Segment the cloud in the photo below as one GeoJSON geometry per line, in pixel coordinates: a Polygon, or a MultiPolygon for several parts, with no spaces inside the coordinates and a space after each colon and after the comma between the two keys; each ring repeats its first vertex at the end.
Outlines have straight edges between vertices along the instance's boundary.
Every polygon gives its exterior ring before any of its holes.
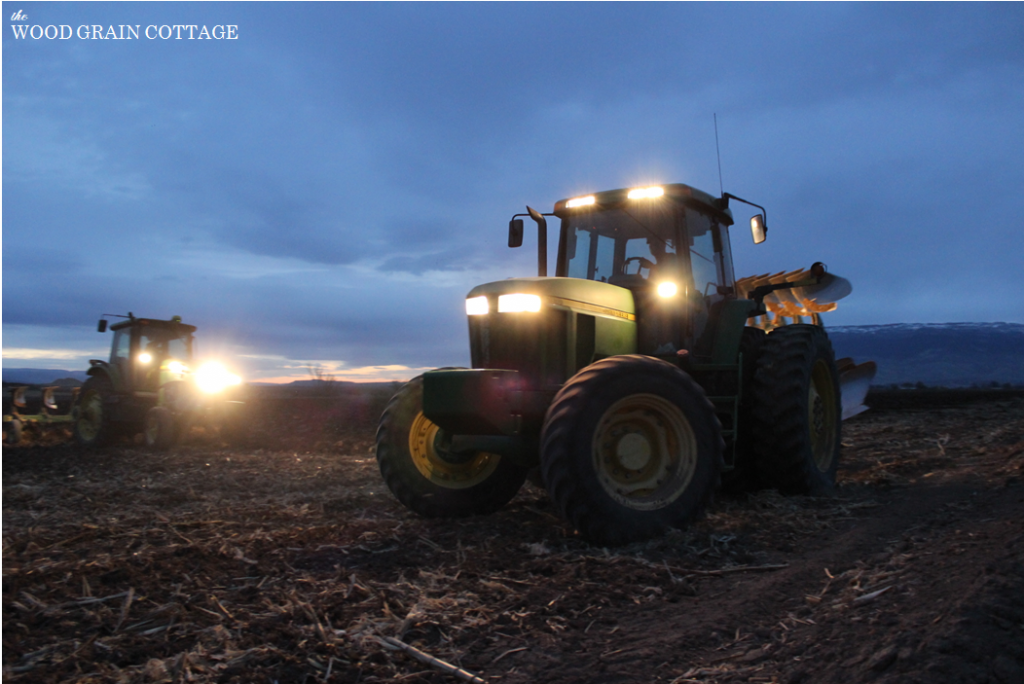
{"type": "Polygon", "coordinates": [[[424,367],[466,364],[468,347],[462,298],[476,284],[535,272],[535,233],[528,229],[524,249],[505,248],[506,222],[528,204],[545,212],[559,199],[597,190],[659,182],[685,182],[716,193],[718,172],[712,115],[717,112],[725,189],[769,207],[770,240],[755,249],[746,238],[746,207],[735,206],[734,253],[741,274],[795,268],[820,259],[854,282],[855,292],[831,318],[837,323],[893,323],[926,315],[935,321],[1021,317],[1012,293],[1024,285],[1015,263],[1024,174],[1014,155],[1024,144],[1024,50],[1021,5],[799,5],[573,4],[202,4],[39,5],[35,12],[53,23],[239,23],[244,32],[238,43],[202,46],[170,42],[4,42],[4,334],[11,349],[69,349],[95,344],[94,320],[104,311],[165,317],[176,314],[200,325],[200,347],[238,356],[261,373],[279,373],[306,358],[326,359],[342,368],[424,367]]]}
{"type": "Polygon", "coordinates": [[[81,360],[84,356],[81,350],[77,349],[39,349],[13,348],[5,347],[3,350],[3,356],[4,360],[18,361],[37,360],[41,359],[50,360],[81,360]]]}

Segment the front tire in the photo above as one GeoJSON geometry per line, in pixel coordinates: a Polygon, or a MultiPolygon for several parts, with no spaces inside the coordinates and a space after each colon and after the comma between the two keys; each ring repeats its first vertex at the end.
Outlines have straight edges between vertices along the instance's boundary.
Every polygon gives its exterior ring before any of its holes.
{"type": "Polygon", "coordinates": [[[840,390],[833,349],[824,329],[818,326],[798,324],[777,328],[768,335],[758,366],[753,389],[752,431],[757,471],[764,484],[786,494],[829,495],[834,489],[841,445],[841,409],[840,390]]]}
{"type": "Polygon", "coordinates": [[[702,389],[689,375],[670,363],[641,355],[609,357],[584,368],[560,390],[547,412],[542,435],[541,468],[552,500],[586,540],[603,545],[620,545],[659,535],[669,528],[680,527],[704,511],[718,485],[724,444],[714,408],[702,389]]]}
{"type": "Polygon", "coordinates": [[[390,401],[382,414],[376,437],[376,455],[383,479],[396,498],[409,509],[423,516],[432,518],[455,517],[493,513],[509,502],[520,489],[526,477],[526,469],[497,454],[478,452],[462,459],[454,457],[445,450],[443,430],[424,416],[422,406],[423,383],[422,376],[418,376],[405,385],[390,401]]]}
{"type": "Polygon", "coordinates": [[[107,407],[108,398],[113,395],[113,386],[108,378],[100,376],[92,376],[84,383],[78,396],[73,425],[73,435],[78,444],[84,447],[99,447],[108,444],[114,438],[114,430],[107,407]]]}

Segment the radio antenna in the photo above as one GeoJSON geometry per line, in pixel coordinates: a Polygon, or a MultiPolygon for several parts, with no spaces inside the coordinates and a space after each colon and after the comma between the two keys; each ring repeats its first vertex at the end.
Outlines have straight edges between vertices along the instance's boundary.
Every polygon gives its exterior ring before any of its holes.
{"type": "Polygon", "coordinates": [[[718,131],[717,124],[717,113],[713,113],[716,143],[716,152],[718,163],[718,168],[720,184],[720,193],[724,195],[724,188],[722,180],[721,162],[718,131]]]}

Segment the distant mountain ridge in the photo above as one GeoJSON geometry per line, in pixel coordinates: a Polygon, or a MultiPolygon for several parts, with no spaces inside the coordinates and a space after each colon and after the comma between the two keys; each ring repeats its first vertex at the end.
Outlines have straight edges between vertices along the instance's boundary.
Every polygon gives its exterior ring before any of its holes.
{"type": "Polygon", "coordinates": [[[848,356],[858,361],[873,360],[879,365],[874,386],[922,382],[927,386],[963,387],[999,384],[1024,385],[1024,324],[1008,323],[946,323],[942,324],[902,324],[828,327],[828,332],[838,358],[848,356]]]}
{"type": "Polygon", "coordinates": [[[997,322],[970,323],[966,322],[955,322],[953,323],[910,323],[846,326],[828,326],[829,332],[855,332],[860,334],[867,333],[898,333],[914,331],[925,331],[934,332],[942,330],[974,332],[984,330],[996,332],[1006,332],[1012,334],[1024,334],[1024,324],[997,322]]]}
{"type": "MultiPolygon", "coordinates": [[[[1008,323],[947,323],[943,324],[899,324],[827,327],[837,358],[850,356],[858,362],[874,360],[879,368],[874,385],[879,386],[920,382],[931,387],[943,386],[950,387],[988,386],[994,383],[1024,386],[1024,324],[1008,323]]],[[[56,379],[70,378],[84,382],[87,376],[84,371],[37,369],[5,369],[2,381],[29,384],[53,384],[56,379]]],[[[317,382],[302,380],[290,384],[300,386],[317,382]]]]}
{"type": "Polygon", "coordinates": [[[16,368],[12,369],[4,368],[2,372],[3,383],[17,383],[35,385],[53,385],[55,381],[69,378],[83,383],[88,377],[85,371],[77,371],[53,369],[24,369],[16,368]]]}

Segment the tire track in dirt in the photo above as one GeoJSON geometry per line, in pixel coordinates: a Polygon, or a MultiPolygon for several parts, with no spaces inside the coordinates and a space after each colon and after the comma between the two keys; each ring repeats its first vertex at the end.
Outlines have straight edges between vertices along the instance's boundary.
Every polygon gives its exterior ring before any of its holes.
{"type": "MultiPolygon", "coordinates": [[[[644,610],[603,616],[616,625],[596,639],[559,643],[547,655],[560,658],[559,664],[531,674],[537,683],[581,681],[578,673],[596,668],[601,675],[593,682],[635,682],[643,672],[653,681],[728,681],[831,682],[872,681],[880,677],[913,677],[919,681],[949,682],[950,671],[975,676],[993,674],[995,682],[1020,682],[1024,679],[999,679],[994,670],[1014,676],[1022,670],[1010,659],[994,660],[989,672],[976,664],[979,639],[960,635],[973,623],[969,615],[985,614],[992,590],[998,595],[1021,590],[1021,513],[1024,488],[1017,486],[995,489],[958,482],[892,491],[869,513],[828,534],[807,541],[820,547],[778,562],[789,562],[789,568],[765,574],[743,574],[703,580],[698,596],[644,610]],[[955,655],[968,644],[975,648],[970,658],[955,655]],[[925,634],[940,623],[946,627],[939,636],[925,634]],[[972,547],[981,552],[973,560],[969,551],[972,547]],[[1002,550],[1009,531],[1011,544],[1002,550]]],[[[994,623],[1011,626],[1001,643],[1014,636],[1013,619],[1024,622],[1020,607],[1011,607],[994,623]]]]}

